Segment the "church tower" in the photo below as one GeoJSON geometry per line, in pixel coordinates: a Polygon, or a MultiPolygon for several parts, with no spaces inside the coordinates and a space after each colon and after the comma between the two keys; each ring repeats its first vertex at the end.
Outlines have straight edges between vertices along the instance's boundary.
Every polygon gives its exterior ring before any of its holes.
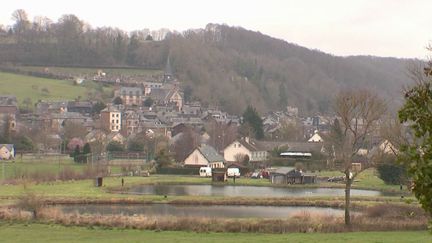
{"type": "Polygon", "coordinates": [[[172,82],[170,81],[174,80],[172,69],[170,62],[170,58],[168,55],[167,60],[167,61],[163,77],[163,82],[167,83],[168,82],[172,82]]]}

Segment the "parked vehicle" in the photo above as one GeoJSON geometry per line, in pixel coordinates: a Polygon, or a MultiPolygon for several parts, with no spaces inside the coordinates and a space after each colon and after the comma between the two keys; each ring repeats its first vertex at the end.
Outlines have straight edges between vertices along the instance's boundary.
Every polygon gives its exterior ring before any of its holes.
{"type": "Polygon", "coordinates": [[[238,178],[239,176],[240,178],[240,172],[239,168],[228,168],[227,171],[227,176],[230,177],[234,177],[234,176],[238,178]]]}
{"type": "Polygon", "coordinates": [[[211,177],[212,175],[212,168],[210,167],[201,167],[199,171],[200,178],[201,177],[211,177]]]}
{"type": "Polygon", "coordinates": [[[260,172],[253,172],[251,176],[251,178],[256,179],[262,178],[261,177],[261,176],[260,172]]]}

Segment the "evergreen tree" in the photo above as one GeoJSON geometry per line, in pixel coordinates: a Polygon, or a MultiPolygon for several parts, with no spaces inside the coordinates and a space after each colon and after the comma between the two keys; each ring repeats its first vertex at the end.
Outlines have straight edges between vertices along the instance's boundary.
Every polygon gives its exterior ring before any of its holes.
{"type": "Polygon", "coordinates": [[[247,125],[251,127],[254,133],[255,138],[260,139],[262,139],[264,136],[263,126],[263,122],[260,116],[256,110],[255,108],[250,105],[249,105],[243,114],[243,125],[247,125]]]}
{"type": "Polygon", "coordinates": [[[287,99],[287,95],[285,87],[286,86],[282,83],[280,83],[279,88],[279,104],[280,108],[286,109],[286,108],[288,104],[287,99]]]}

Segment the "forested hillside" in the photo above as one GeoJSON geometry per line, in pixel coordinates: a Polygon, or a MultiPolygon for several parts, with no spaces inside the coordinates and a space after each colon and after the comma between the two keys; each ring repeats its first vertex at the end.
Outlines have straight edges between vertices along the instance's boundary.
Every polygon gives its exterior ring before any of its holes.
{"type": "Polygon", "coordinates": [[[240,113],[251,103],[261,112],[282,109],[288,105],[299,107],[302,113],[323,112],[330,112],[332,98],[339,89],[366,88],[374,90],[388,100],[391,107],[396,107],[400,104],[403,85],[409,83],[407,72],[409,65],[413,65],[415,60],[364,56],[348,57],[333,56],[316,50],[312,50],[256,32],[246,30],[242,28],[223,25],[209,24],[203,29],[167,33],[140,31],[129,33],[115,28],[93,28],[73,15],[64,15],[56,23],[45,18],[29,21],[24,11],[14,12],[15,25],[0,32],[0,60],[3,65],[25,64],[30,65],[101,66],[131,66],[149,69],[163,69],[169,55],[175,74],[181,82],[187,99],[197,99],[206,104],[219,105],[230,113],[240,113]],[[158,34],[158,40],[154,40],[153,35],[158,34]]]}

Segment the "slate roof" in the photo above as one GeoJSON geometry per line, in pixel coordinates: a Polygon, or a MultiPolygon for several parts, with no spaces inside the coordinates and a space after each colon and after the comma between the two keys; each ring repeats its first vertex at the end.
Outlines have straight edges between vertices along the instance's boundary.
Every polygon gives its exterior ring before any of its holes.
{"type": "Polygon", "coordinates": [[[293,167],[280,167],[275,170],[271,172],[274,174],[287,174],[292,171],[296,169],[293,167]]]}
{"type": "Polygon", "coordinates": [[[101,111],[101,113],[104,112],[118,112],[120,111],[116,108],[112,106],[109,106],[107,107],[101,111]]]}
{"type": "Polygon", "coordinates": [[[120,95],[126,95],[126,96],[130,95],[130,92],[132,92],[132,95],[135,96],[137,95],[137,91],[138,92],[138,96],[142,96],[143,95],[143,91],[141,87],[128,87],[124,86],[120,88],[120,95]]]}
{"type": "Polygon", "coordinates": [[[208,145],[202,145],[202,146],[198,148],[198,149],[205,158],[210,162],[219,162],[224,161],[224,160],[223,156],[218,153],[214,148],[208,145]]]}

